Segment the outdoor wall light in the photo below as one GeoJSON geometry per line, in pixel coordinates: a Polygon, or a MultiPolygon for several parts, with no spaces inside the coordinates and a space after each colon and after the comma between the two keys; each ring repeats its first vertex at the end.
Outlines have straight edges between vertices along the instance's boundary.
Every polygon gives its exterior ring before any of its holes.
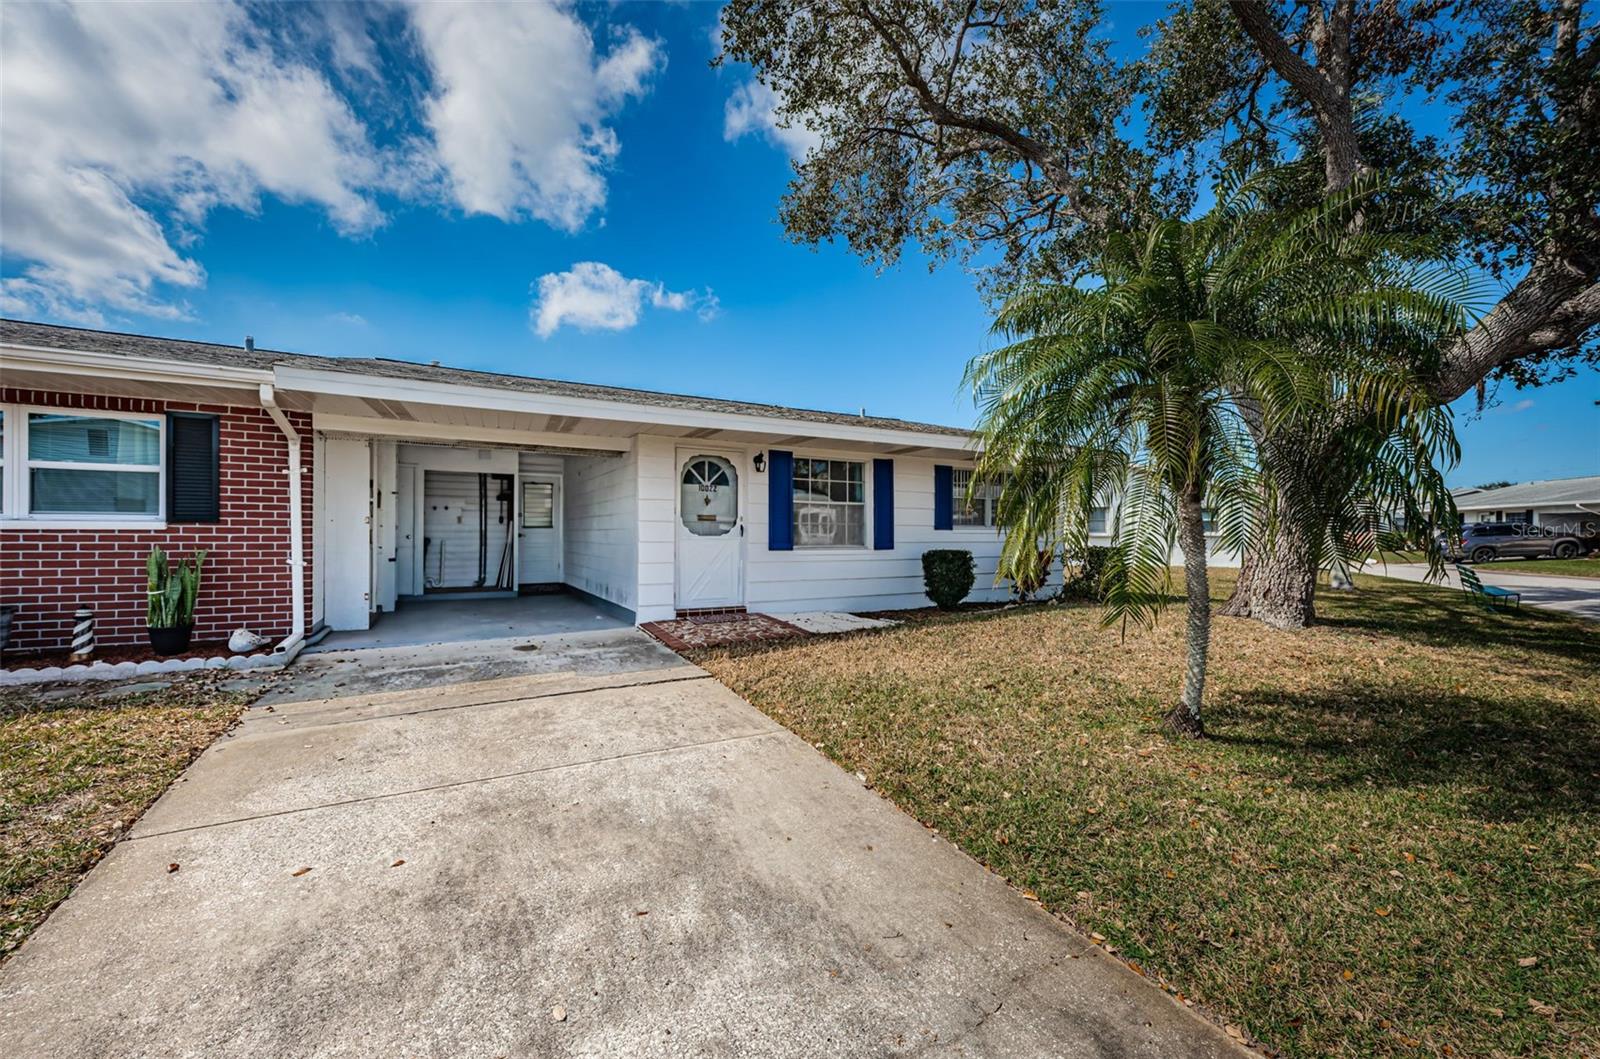
{"type": "Polygon", "coordinates": [[[757,452],[753,458],[753,465],[755,473],[760,474],[765,472],[766,466],[766,457],[764,452],[757,452]]]}

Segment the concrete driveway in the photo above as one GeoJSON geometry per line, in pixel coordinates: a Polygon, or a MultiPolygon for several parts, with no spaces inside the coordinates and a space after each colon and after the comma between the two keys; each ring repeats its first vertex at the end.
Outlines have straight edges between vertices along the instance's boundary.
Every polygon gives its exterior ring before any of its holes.
{"type": "MultiPolygon", "coordinates": [[[[1593,621],[1600,621],[1600,579],[1530,573],[1497,569],[1492,562],[1473,566],[1484,584],[1519,591],[1523,605],[1556,611],[1593,621]]],[[[1364,573],[1421,583],[1441,584],[1458,589],[1461,583],[1452,565],[1447,567],[1444,582],[1428,582],[1428,567],[1424,564],[1376,564],[1366,567],[1364,573]]]]}
{"type": "Polygon", "coordinates": [[[880,1056],[885,1055],[1214,1057],[1239,1053],[1224,1035],[1064,927],[717,683],[631,629],[539,642],[534,650],[437,648],[312,659],[189,770],[0,973],[0,1056],[880,1056]]]}

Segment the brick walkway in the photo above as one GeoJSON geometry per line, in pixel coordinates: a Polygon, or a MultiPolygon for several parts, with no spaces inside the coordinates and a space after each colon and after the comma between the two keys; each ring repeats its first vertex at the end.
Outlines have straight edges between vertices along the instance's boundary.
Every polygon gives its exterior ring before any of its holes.
{"type": "Polygon", "coordinates": [[[730,620],[725,616],[718,616],[716,620],[686,618],[669,621],[644,623],[640,628],[673,650],[680,651],[730,646],[744,643],[770,641],[811,635],[795,625],[764,614],[746,614],[730,620]]]}

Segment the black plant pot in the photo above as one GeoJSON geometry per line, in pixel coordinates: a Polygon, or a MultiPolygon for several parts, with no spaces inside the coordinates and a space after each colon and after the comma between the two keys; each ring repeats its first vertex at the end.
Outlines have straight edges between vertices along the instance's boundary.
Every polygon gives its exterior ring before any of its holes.
{"type": "Polygon", "coordinates": [[[188,650],[193,629],[192,624],[163,628],[151,627],[147,629],[152,649],[156,655],[164,657],[180,654],[188,650]]]}

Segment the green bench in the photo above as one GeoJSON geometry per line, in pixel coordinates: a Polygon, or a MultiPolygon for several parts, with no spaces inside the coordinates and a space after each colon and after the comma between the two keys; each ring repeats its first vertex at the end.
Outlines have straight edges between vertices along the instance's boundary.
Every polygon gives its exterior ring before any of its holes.
{"type": "Polygon", "coordinates": [[[1455,566],[1463,590],[1472,600],[1490,610],[1520,609],[1520,593],[1495,586],[1485,585],[1471,567],[1458,563],[1455,566]]]}

